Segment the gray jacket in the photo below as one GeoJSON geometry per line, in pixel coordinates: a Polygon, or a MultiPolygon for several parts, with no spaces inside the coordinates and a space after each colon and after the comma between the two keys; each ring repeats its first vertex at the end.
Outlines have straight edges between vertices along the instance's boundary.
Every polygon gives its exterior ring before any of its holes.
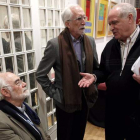
{"type": "MultiPolygon", "coordinates": [[[[56,38],[52,39],[49,41],[48,42],[46,48],[44,52],[44,55],[39,65],[37,70],[36,75],[37,80],[42,87],[42,88],[48,96],[49,96],[54,99],[56,103],[60,108],[64,110],[63,101],[63,89],[62,85],[61,68],[59,53],[59,49],[58,38],[57,36],[56,38]],[[55,80],[54,84],[52,84],[47,74],[48,74],[51,69],[52,68],[53,68],[55,72],[55,80]]],[[[93,68],[97,68],[99,66],[98,61],[97,55],[95,42],[93,38],[91,37],[89,37],[90,42],[94,53],[93,64],[93,68]]],[[[85,61],[86,57],[84,51],[82,51],[82,60],[84,65],[85,65],[85,61]]]]}

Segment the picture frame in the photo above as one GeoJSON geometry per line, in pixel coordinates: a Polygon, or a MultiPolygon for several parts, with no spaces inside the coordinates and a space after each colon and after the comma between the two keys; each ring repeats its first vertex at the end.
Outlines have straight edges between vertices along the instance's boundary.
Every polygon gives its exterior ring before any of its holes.
{"type": "MultiPolygon", "coordinates": [[[[108,10],[108,14],[109,12],[117,3],[118,2],[110,1],[108,10]]],[[[113,36],[112,31],[110,31],[110,28],[108,23],[107,26],[107,36],[113,36]]]]}
{"type": "Polygon", "coordinates": [[[95,0],[79,0],[78,4],[82,7],[85,13],[88,18],[85,25],[85,34],[89,36],[92,36],[93,38],[94,28],[94,22],[95,8],[95,0]]]}
{"type": "Polygon", "coordinates": [[[137,14],[136,24],[140,24],[140,8],[136,8],[137,14]]]}
{"type": "Polygon", "coordinates": [[[108,0],[98,0],[97,12],[96,23],[96,30],[95,37],[98,38],[104,37],[106,34],[107,21],[108,9],[108,0]]]}

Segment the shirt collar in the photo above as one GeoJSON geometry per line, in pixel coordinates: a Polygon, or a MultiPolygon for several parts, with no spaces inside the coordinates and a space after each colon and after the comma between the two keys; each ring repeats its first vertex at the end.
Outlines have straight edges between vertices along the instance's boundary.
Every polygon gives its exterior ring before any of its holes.
{"type": "Polygon", "coordinates": [[[75,39],[70,33],[72,40],[72,42],[77,42],[77,41],[81,42],[83,38],[83,35],[82,35],[77,39],[75,39]]]}
{"type": "Polygon", "coordinates": [[[26,110],[26,108],[24,104],[22,104],[22,107],[17,107],[23,114],[26,110]]]}

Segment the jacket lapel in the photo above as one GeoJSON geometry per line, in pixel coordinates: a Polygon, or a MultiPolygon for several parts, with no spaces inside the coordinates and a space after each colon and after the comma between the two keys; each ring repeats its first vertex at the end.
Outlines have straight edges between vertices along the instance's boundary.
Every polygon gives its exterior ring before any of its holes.
{"type": "Polygon", "coordinates": [[[31,134],[24,126],[23,124],[22,124],[11,116],[7,114],[6,114],[10,120],[20,127],[26,134],[27,132],[27,135],[31,137],[31,139],[35,140],[35,139],[31,134]]]}

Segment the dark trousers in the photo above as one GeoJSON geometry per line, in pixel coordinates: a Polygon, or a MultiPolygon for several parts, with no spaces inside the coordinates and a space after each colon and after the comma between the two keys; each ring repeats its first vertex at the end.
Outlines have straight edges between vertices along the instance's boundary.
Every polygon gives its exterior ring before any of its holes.
{"type": "Polygon", "coordinates": [[[123,139],[128,140],[140,140],[140,128],[138,127],[137,126],[137,125],[132,122],[134,121],[132,121],[128,119],[129,120],[125,119],[127,120],[123,120],[125,121],[121,123],[123,124],[118,123],[121,125],[115,124],[117,123],[112,122],[112,125],[110,122],[106,122],[110,124],[108,125],[107,123],[107,127],[105,129],[106,140],[125,140],[123,139]]]}
{"type": "Polygon", "coordinates": [[[139,135],[140,130],[140,126],[137,126],[139,125],[135,123],[133,119],[132,120],[129,114],[124,112],[125,110],[120,107],[122,107],[125,105],[121,104],[119,106],[119,103],[114,105],[113,106],[113,101],[115,100],[112,100],[110,104],[106,104],[105,125],[105,134],[106,140],[122,140],[126,139],[127,140],[140,140],[140,133],[139,135]]]}
{"type": "Polygon", "coordinates": [[[68,113],[64,111],[57,106],[56,105],[56,110],[57,126],[57,140],[83,140],[86,126],[88,111],[88,109],[86,101],[84,97],[82,99],[82,110],[80,111],[76,111],[73,113],[68,113]]]}

